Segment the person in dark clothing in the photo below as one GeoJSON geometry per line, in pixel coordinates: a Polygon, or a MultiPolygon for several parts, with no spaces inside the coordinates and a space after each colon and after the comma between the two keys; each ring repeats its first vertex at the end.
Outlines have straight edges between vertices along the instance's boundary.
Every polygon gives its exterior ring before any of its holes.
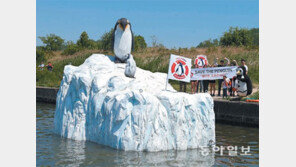
{"type": "Polygon", "coordinates": [[[203,84],[204,83],[203,80],[198,80],[197,84],[197,88],[196,92],[198,93],[198,90],[201,94],[202,93],[204,89],[203,84]],[[199,88],[200,85],[200,90],[199,88]]]}
{"type": "MultiPolygon", "coordinates": [[[[220,60],[220,65],[219,63],[218,67],[223,67],[228,66],[230,61],[229,60],[229,59],[225,57],[224,59],[227,60],[227,64],[224,63],[224,60],[220,60]]],[[[221,88],[223,80],[224,79],[218,79],[218,96],[221,96],[221,92],[220,94],[221,91],[221,88]]]]}
{"type": "Polygon", "coordinates": [[[53,66],[50,61],[47,66],[46,64],[46,66],[48,70],[48,71],[52,71],[53,70],[53,66]]]}
{"type": "MultiPolygon", "coordinates": [[[[197,88],[198,80],[191,80],[191,93],[193,94],[197,92],[197,88]]],[[[197,64],[195,64],[192,66],[192,70],[194,68],[198,68],[197,64]]]]}
{"type": "Polygon", "coordinates": [[[204,93],[207,93],[208,91],[209,80],[204,80],[203,87],[204,85],[203,89],[204,93]]]}
{"type": "MultiPolygon", "coordinates": [[[[205,93],[209,92],[208,91],[209,80],[203,80],[203,92],[205,93]]],[[[204,65],[204,68],[207,68],[207,65],[204,65]]]]}
{"type": "Polygon", "coordinates": [[[180,92],[186,92],[186,82],[181,81],[179,82],[180,88],[180,92]]]}

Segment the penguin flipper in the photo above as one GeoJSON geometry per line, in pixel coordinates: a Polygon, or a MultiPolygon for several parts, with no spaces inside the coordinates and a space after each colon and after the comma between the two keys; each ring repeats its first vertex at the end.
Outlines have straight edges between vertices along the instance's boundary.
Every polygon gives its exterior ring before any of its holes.
{"type": "Polygon", "coordinates": [[[134,34],[133,33],[131,24],[130,23],[130,28],[132,36],[132,44],[131,51],[134,51],[134,34]]]}
{"type": "Polygon", "coordinates": [[[115,36],[115,32],[118,24],[119,24],[118,21],[115,25],[115,26],[112,33],[112,37],[111,41],[112,39],[111,46],[111,51],[115,50],[114,49],[115,36]]]}
{"type": "Polygon", "coordinates": [[[253,94],[251,93],[253,92],[252,88],[253,90],[252,86],[252,82],[250,78],[246,75],[245,78],[246,78],[247,88],[247,95],[253,94]]]}

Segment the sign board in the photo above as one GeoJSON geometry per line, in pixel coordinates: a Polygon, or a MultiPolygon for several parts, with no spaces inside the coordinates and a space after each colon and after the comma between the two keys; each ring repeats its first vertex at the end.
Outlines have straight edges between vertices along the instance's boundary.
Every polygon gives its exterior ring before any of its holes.
{"type": "Polygon", "coordinates": [[[191,69],[191,80],[210,80],[223,79],[223,76],[226,76],[227,78],[231,78],[235,76],[236,76],[236,71],[237,67],[235,66],[228,66],[226,67],[222,67],[204,68],[197,68],[191,69]]]}
{"type": "Polygon", "coordinates": [[[198,55],[196,59],[195,60],[194,64],[197,64],[198,67],[201,68],[205,66],[205,65],[209,65],[208,64],[207,56],[203,55],[198,55]]]}
{"type": "Polygon", "coordinates": [[[191,66],[191,59],[176,55],[172,54],[171,54],[169,66],[168,77],[168,79],[176,80],[186,82],[190,82],[191,66]]]}

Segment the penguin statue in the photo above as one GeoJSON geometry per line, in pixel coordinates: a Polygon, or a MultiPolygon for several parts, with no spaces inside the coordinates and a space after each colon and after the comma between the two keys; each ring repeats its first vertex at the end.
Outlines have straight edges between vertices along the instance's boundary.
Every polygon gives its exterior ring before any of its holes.
{"type": "Polygon", "coordinates": [[[237,90],[237,94],[241,97],[243,97],[251,94],[252,92],[252,83],[250,79],[246,73],[246,68],[244,66],[240,66],[239,68],[238,66],[237,73],[237,77],[235,81],[236,82],[235,85],[235,89],[237,90]]]}
{"type": "Polygon", "coordinates": [[[116,22],[113,33],[112,40],[112,47],[115,54],[115,63],[127,63],[125,69],[125,75],[132,78],[135,76],[136,68],[136,64],[131,53],[132,49],[133,51],[134,45],[133,33],[132,31],[130,21],[125,18],[121,18],[116,22]]]}

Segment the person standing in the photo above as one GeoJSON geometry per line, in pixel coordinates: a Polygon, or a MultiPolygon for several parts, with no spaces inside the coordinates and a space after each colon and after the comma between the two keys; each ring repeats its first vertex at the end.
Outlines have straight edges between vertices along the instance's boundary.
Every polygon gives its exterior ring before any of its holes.
{"type": "Polygon", "coordinates": [[[223,98],[226,97],[227,99],[227,90],[229,87],[229,82],[227,81],[227,77],[225,76],[223,76],[222,89],[223,87],[223,98]]]}
{"type": "MultiPolygon", "coordinates": [[[[196,86],[195,90],[196,88],[196,93],[198,93],[198,91],[201,92],[204,90],[203,87],[203,80],[197,80],[196,82],[196,86]],[[199,87],[200,85],[200,89],[199,91],[199,87]]],[[[199,66],[198,63],[198,58],[196,58],[194,62],[195,66],[195,68],[203,68],[203,66],[199,66]]]]}
{"type": "MultiPolygon", "coordinates": [[[[209,92],[208,91],[209,80],[203,80],[203,92],[205,93],[209,92]]],[[[204,65],[204,68],[207,68],[207,65],[204,65]]]]}
{"type": "Polygon", "coordinates": [[[246,74],[248,74],[248,66],[246,64],[245,59],[241,59],[241,65],[245,67],[246,71],[246,74]]]}
{"type": "MultiPolygon", "coordinates": [[[[191,80],[191,90],[192,94],[196,93],[197,91],[197,86],[198,80],[191,80]]],[[[191,67],[194,68],[194,67],[197,68],[197,64],[195,64],[191,67]]]]}
{"type": "MultiPolygon", "coordinates": [[[[235,83],[236,77],[235,75],[232,79],[231,77],[231,82],[229,91],[230,95],[231,96],[235,96],[235,91],[236,93],[235,87],[235,83]]],[[[233,60],[230,65],[230,66],[234,66],[238,67],[238,64],[236,60],[233,60]]]]}
{"type": "Polygon", "coordinates": [[[186,82],[180,81],[179,82],[180,88],[180,92],[186,92],[186,82]]]}
{"type": "Polygon", "coordinates": [[[42,63],[38,66],[41,71],[43,70],[45,66],[44,63],[45,62],[40,62],[42,63]]]}
{"type": "MultiPolygon", "coordinates": [[[[218,67],[223,67],[228,66],[230,62],[228,58],[225,57],[224,60],[221,60],[220,61],[220,65],[219,63],[218,67]],[[227,62],[225,65],[224,61],[225,59],[227,62]]],[[[221,96],[220,92],[221,94],[221,88],[223,80],[224,79],[218,79],[218,96],[221,96]]]]}
{"type": "MultiPolygon", "coordinates": [[[[210,92],[211,96],[215,96],[215,86],[216,80],[209,80],[210,90],[210,92]]],[[[215,67],[214,63],[211,67],[215,67]]]]}

